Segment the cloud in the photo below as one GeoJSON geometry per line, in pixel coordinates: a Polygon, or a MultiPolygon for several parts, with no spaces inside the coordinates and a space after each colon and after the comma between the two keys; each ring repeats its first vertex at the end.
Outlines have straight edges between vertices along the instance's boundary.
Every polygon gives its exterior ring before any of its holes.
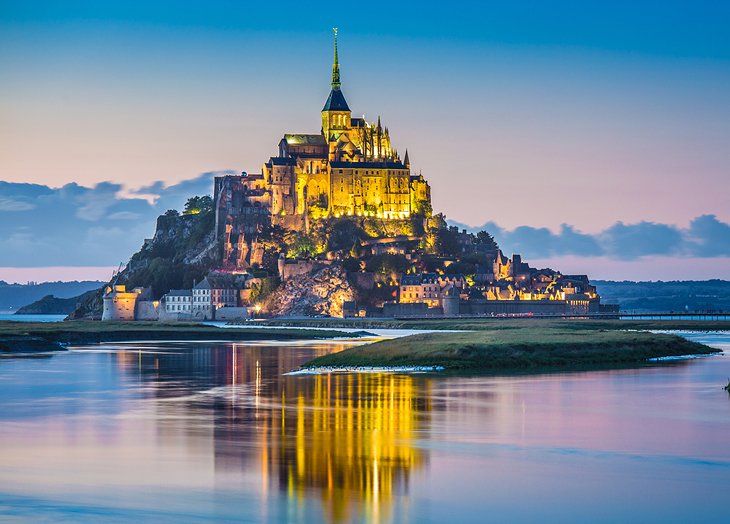
{"type": "MultiPolygon", "coordinates": [[[[89,188],[72,183],[56,189],[43,185],[0,182],[0,267],[85,266],[115,266],[125,261],[139,249],[144,239],[153,236],[156,217],[169,209],[182,209],[188,197],[212,193],[213,177],[232,172],[205,172],[194,178],[170,185],[157,181],[138,189],[131,189],[118,184],[103,182],[89,188]]],[[[570,256],[583,257],[602,257],[619,261],[628,261],[654,256],[717,258],[730,256],[730,224],[721,221],[714,215],[709,214],[696,217],[687,228],[645,221],[632,224],[619,222],[596,234],[587,234],[565,223],[558,231],[525,225],[508,230],[491,221],[475,229],[456,223],[451,223],[473,231],[484,229],[493,234],[506,253],[521,253],[527,260],[570,256]]]]}
{"type": "Polygon", "coordinates": [[[167,185],[162,182],[153,182],[144,188],[133,190],[118,184],[103,182],[87,188],[73,183],[55,189],[44,185],[0,182],[0,267],[87,266],[114,266],[125,261],[140,248],[144,239],[153,235],[157,216],[169,209],[182,209],[186,200],[193,195],[212,194],[214,176],[223,173],[209,172],[177,184],[167,185]]]}
{"type": "Polygon", "coordinates": [[[615,224],[603,232],[599,237],[603,245],[606,254],[615,258],[630,260],[642,256],[681,254],[685,246],[682,232],[674,226],[643,221],[639,223],[627,225],[621,222],[615,224]]]}
{"type": "Polygon", "coordinates": [[[107,217],[111,220],[137,220],[143,217],[138,213],[127,211],[118,211],[120,212],[112,213],[107,217]]]}
{"type": "Polygon", "coordinates": [[[701,256],[709,257],[722,256],[730,256],[730,225],[720,221],[713,215],[703,215],[694,219],[691,223],[688,231],[689,241],[693,244],[694,252],[701,256]]]}
{"type": "Polygon", "coordinates": [[[35,208],[35,205],[28,202],[21,201],[8,198],[0,198],[0,211],[24,211],[29,210],[35,208]]]}
{"type": "Polygon", "coordinates": [[[578,231],[574,226],[563,224],[557,233],[547,228],[528,226],[521,226],[509,231],[492,222],[488,222],[479,227],[470,227],[454,222],[450,224],[472,231],[487,230],[493,235],[504,251],[511,253],[519,253],[528,258],[547,258],[573,255],[587,257],[601,256],[617,260],[635,260],[642,257],[657,256],[669,256],[702,258],[730,256],[730,225],[721,221],[714,214],[696,217],[686,229],[673,225],[644,221],[633,224],[618,222],[597,234],[588,234],[578,231]]]}

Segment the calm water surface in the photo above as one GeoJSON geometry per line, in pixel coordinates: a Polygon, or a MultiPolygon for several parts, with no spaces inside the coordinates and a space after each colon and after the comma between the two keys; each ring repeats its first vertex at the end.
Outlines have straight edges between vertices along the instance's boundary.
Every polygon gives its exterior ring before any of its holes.
{"type": "MultiPolygon", "coordinates": [[[[242,522],[488,522],[723,522],[730,518],[730,397],[722,388],[730,374],[730,357],[712,357],[630,370],[501,377],[384,374],[291,376],[282,375],[315,355],[343,349],[348,343],[198,343],[132,343],[78,348],[65,354],[33,358],[0,358],[0,520],[38,522],[205,522],[215,519],[242,522]]],[[[704,335],[704,341],[730,350],[730,336],[704,335]]]]}
{"type": "Polygon", "coordinates": [[[66,315],[17,315],[11,312],[0,312],[0,321],[29,322],[58,322],[63,321],[66,315]]]}

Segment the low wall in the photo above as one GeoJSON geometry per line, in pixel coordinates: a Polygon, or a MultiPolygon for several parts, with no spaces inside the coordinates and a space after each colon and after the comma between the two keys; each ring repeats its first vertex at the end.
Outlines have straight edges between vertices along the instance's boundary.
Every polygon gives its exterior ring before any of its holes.
{"type": "Polygon", "coordinates": [[[522,314],[547,315],[562,315],[566,313],[566,305],[565,301],[525,301],[503,300],[493,300],[485,301],[469,300],[471,301],[461,301],[459,309],[460,315],[499,315],[522,314]]]}
{"type": "Polygon", "coordinates": [[[164,322],[187,321],[191,321],[192,317],[190,313],[176,312],[168,312],[161,308],[160,307],[159,316],[159,321],[164,322]]]}
{"type": "Polygon", "coordinates": [[[248,318],[248,307],[223,307],[215,311],[215,320],[237,320],[244,319],[248,318]]]}
{"type": "Polygon", "coordinates": [[[383,306],[383,317],[424,317],[431,316],[438,317],[443,316],[443,309],[439,307],[430,309],[426,303],[385,303],[383,306]]]}

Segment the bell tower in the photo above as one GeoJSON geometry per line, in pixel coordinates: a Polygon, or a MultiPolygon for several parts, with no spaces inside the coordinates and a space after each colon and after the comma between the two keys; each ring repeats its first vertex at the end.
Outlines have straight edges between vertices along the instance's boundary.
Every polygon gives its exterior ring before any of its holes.
{"type": "Polygon", "coordinates": [[[322,132],[326,141],[330,142],[338,139],[341,134],[350,129],[351,123],[351,111],[342,93],[341,88],[337,41],[338,28],[333,28],[334,34],[334,59],[332,71],[331,91],[322,111],[322,132]]]}

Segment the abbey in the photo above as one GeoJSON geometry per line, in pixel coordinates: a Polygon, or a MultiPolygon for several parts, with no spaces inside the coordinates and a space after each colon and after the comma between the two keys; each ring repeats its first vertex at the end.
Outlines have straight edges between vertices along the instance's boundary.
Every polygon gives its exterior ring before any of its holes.
{"type": "Polygon", "coordinates": [[[378,120],[374,123],[367,122],[364,117],[354,117],[341,89],[337,44],[337,32],[335,28],[331,91],[321,112],[321,131],[315,134],[286,133],[278,144],[278,156],[271,157],[263,166],[262,173],[217,177],[215,183],[216,228],[218,234],[224,237],[224,250],[235,251],[237,245],[243,250],[242,237],[250,238],[266,224],[271,223],[295,230],[306,229],[310,220],[327,217],[353,216],[374,217],[390,220],[407,218],[412,214],[431,215],[430,187],[421,175],[411,175],[408,151],[402,158],[392,144],[389,130],[378,120]]]}

